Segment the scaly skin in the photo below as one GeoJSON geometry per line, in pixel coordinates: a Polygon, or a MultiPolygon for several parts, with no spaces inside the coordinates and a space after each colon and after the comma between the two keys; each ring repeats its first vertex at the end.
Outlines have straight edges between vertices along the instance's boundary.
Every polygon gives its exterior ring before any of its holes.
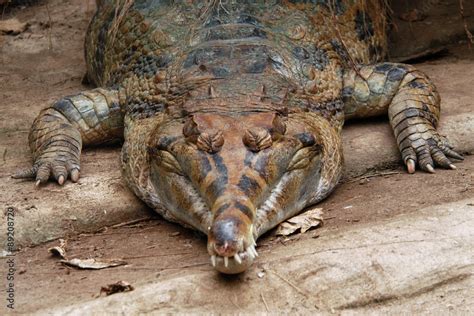
{"type": "Polygon", "coordinates": [[[123,136],[122,165],[124,178],[134,193],[167,219],[198,230],[208,235],[208,249],[213,265],[223,273],[237,273],[244,271],[256,257],[256,239],[281,222],[325,198],[335,187],[341,175],[343,160],[340,132],[345,119],[388,114],[405,163],[412,174],[417,166],[432,173],[435,166],[454,168],[447,156],[462,159],[436,131],[439,115],[440,98],[434,86],[425,75],[408,65],[380,63],[386,51],[384,7],[377,1],[293,1],[123,1],[102,0],[90,25],[86,40],[86,54],[89,80],[101,88],[63,99],[43,111],[34,122],[30,136],[30,145],[35,160],[33,168],[19,176],[35,178],[40,184],[53,176],[60,185],[69,177],[76,182],[79,176],[79,158],[82,145],[95,144],[123,136]]]}

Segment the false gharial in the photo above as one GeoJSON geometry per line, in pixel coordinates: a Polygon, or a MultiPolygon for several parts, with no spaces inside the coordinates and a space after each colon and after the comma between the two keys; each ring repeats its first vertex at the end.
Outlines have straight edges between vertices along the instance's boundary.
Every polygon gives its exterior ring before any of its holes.
{"type": "Polygon", "coordinates": [[[69,178],[75,183],[80,177],[80,157],[82,147],[117,140],[123,141],[121,160],[123,178],[135,194],[166,219],[203,232],[208,237],[207,248],[213,265],[222,273],[239,273],[247,269],[257,257],[256,239],[280,223],[325,198],[332,192],[341,177],[343,162],[341,132],[344,120],[388,115],[404,163],[410,174],[417,168],[432,173],[435,167],[455,168],[450,158],[463,159],[436,130],[440,113],[440,96],[428,77],[411,65],[383,61],[387,53],[387,28],[386,7],[382,0],[247,1],[243,0],[174,1],[168,0],[103,0],[97,2],[97,11],[88,28],[85,46],[88,79],[96,88],[63,98],[41,111],[31,127],[29,142],[34,161],[32,168],[18,173],[16,178],[33,178],[38,186],[52,179],[61,185],[69,178]]]}

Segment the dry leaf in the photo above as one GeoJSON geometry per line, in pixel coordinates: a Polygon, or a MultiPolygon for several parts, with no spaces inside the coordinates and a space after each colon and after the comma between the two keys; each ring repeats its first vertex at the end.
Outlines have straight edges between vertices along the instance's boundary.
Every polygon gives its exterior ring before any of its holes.
{"type": "Polygon", "coordinates": [[[65,259],[66,257],[66,248],[67,242],[63,239],[59,239],[60,245],[61,246],[57,246],[49,248],[48,250],[53,256],[57,256],[62,258],[65,259]]]}
{"type": "Polygon", "coordinates": [[[60,245],[47,249],[51,254],[60,257],[64,260],[60,260],[61,263],[70,266],[82,269],[102,269],[106,268],[119,266],[127,264],[125,261],[116,259],[104,260],[98,260],[93,258],[89,259],[82,259],[76,258],[67,260],[66,255],[66,247],[67,243],[64,239],[59,239],[60,245]]]}
{"type": "Polygon", "coordinates": [[[19,34],[23,32],[27,29],[28,25],[28,23],[23,23],[18,20],[18,19],[14,18],[12,19],[5,20],[1,21],[0,19],[0,33],[3,34],[15,35],[19,34]]]}
{"type": "Polygon", "coordinates": [[[276,232],[276,235],[286,236],[290,235],[294,233],[298,230],[302,233],[304,233],[311,228],[316,227],[321,225],[323,221],[322,217],[323,213],[321,208],[316,208],[307,211],[284,222],[279,225],[276,232]]]}
{"type": "Polygon", "coordinates": [[[104,260],[99,260],[91,258],[92,259],[83,259],[73,258],[75,259],[65,260],[61,260],[60,262],[66,265],[82,269],[95,269],[95,270],[125,265],[128,263],[124,261],[116,259],[104,260]]]}
{"type": "Polygon", "coordinates": [[[119,281],[113,284],[110,284],[104,287],[101,287],[100,294],[105,293],[107,296],[113,294],[121,292],[126,292],[135,290],[133,289],[135,288],[128,283],[128,282],[123,281],[119,281]]]}

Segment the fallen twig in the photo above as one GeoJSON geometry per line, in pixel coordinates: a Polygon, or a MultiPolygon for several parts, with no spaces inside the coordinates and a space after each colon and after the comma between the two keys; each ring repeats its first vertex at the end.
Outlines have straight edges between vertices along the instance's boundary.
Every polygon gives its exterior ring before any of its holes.
{"type": "Polygon", "coordinates": [[[48,33],[49,46],[49,50],[51,50],[53,49],[52,36],[52,21],[51,17],[48,3],[46,3],[46,7],[48,18],[48,22],[49,26],[48,33]]]}
{"type": "Polygon", "coordinates": [[[260,294],[266,310],[268,312],[270,312],[269,308],[263,295],[263,293],[260,294]]]}
{"type": "Polygon", "coordinates": [[[112,228],[116,228],[125,226],[138,223],[144,221],[152,219],[153,218],[148,217],[144,217],[142,218],[136,219],[121,223],[110,226],[112,228]]]}
{"type": "Polygon", "coordinates": [[[460,6],[460,13],[462,21],[463,21],[464,29],[468,39],[467,44],[468,42],[468,48],[470,49],[472,48],[472,44],[474,44],[474,37],[472,33],[470,31],[467,24],[466,17],[464,14],[464,0],[459,0],[460,6]]]}
{"type": "Polygon", "coordinates": [[[396,171],[388,171],[386,172],[381,172],[370,174],[363,175],[348,181],[345,183],[351,183],[359,181],[365,179],[377,177],[383,176],[396,174],[400,174],[402,172],[396,171]]]}
{"type": "Polygon", "coordinates": [[[183,252],[179,253],[171,253],[159,254],[149,255],[131,256],[124,257],[121,259],[125,260],[129,260],[147,258],[168,257],[171,256],[178,256],[191,255],[196,253],[194,252],[183,252]]]}
{"type": "Polygon", "coordinates": [[[123,3],[121,3],[121,0],[116,0],[115,3],[115,9],[113,21],[111,26],[109,30],[108,29],[109,40],[111,44],[115,41],[118,30],[121,23],[125,17],[127,13],[133,5],[134,4],[134,0],[123,0],[123,3]]]}

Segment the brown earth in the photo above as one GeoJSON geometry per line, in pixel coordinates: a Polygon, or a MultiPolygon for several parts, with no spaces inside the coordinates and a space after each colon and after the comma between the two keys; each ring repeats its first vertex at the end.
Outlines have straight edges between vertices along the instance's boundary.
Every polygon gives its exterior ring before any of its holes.
{"type": "MultiPolygon", "coordinates": [[[[31,248],[26,247],[16,254],[16,311],[24,313],[96,299],[102,286],[121,280],[127,281],[137,289],[151,283],[197,272],[206,274],[213,282],[211,287],[196,286],[196,291],[211,298],[218,292],[228,293],[228,301],[206,306],[200,311],[240,311],[239,290],[245,290],[251,282],[254,300],[265,307],[281,306],[277,296],[264,298],[260,293],[267,287],[268,277],[264,276],[263,267],[274,261],[273,252],[280,253],[291,247],[292,251],[302,250],[310,245],[318,246],[318,237],[360,226],[382,222],[402,214],[412,214],[422,208],[463,200],[474,197],[474,156],[467,156],[455,171],[440,170],[434,175],[423,173],[408,176],[403,168],[379,169],[359,177],[347,174],[343,182],[329,198],[318,206],[324,209],[325,223],[324,228],[288,238],[276,237],[272,231],[260,240],[258,248],[260,256],[247,273],[234,277],[226,277],[216,274],[210,266],[204,236],[157,218],[115,228],[111,227],[96,233],[78,235],[74,233],[74,217],[63,224],[72,228],[67,239],[68,257],[95,258],[122,258],[128,265],[99,271],[79,270],[61,265],[46,249],[59,243],[55,241],[31,248]]],[[[32,184],[6,180],[16,168],[28,166],[31,162],[26,140],[30,125],[40,108],[63,96],[86,89],[81,83],[84,67],[82,45],[87,23],[93,13],[93,1],[73,0],[69,1],[49,0],[31,8],[13,10],[9,14],[29,23],[29,29],[13,39],[0,35],[0,114],[1,128],[0,176],[4,181],[1,186],[0,203],[7,206],[14,199],[21,205],[20,212],[34,213],[38,203],[48,204],[48,194],[53,196],[62,189],[52,184],[43,192],[34,189],[32,184]],[[1,41],[8,41],[9,51],[5,51],[1,41]]],[[[472,71],[474,64],[473,54],[463,44],[451,47],[450,52],[438,59],[425,60],[419,67],[431,75],[442,93],[454,95],[466,90],[466,95],[461,95],[449,110],[457,114],[472,114],[473,106],[472,71]]],[[[79,190],[86,185],[98,185],[98,200],[103,184],[116,195],[132,194],[121,184],[95,183],[87,178],[112,172],[118,175],[118,147],[85,150],[82,160],[84,177],[80,185],[67,184],[68,190],[79,190]]],[[[386,120],[374,122],[351,123],[348,129],[359,128],[370,132],[375,125],[387,124],[386,120]]],[[[129,207],[136,207],[141,217],[154,217],[139,201],[129,207]]],[[[296,295],[294,301],[285,303],[290,311],[296,304],[308,304],[296,295]]],[[[93,207],[93,202],[75,201],[74,207],[93,207]]],[[[52,206],[60,210],[62,206],[52,197],[52,206]]],[[[124,215],[123,221],[131,220],[124,215]]]]}
{"type": "MultiPolygon", "coordinates": [[[[273,261],[272,252],[282,251],[291,247],[292,252],[304,251],[307,245],[304,241],[317,245],[319,236],[339,231],[351,226],[377,222],[401,214],[409,214],[421,208],[474,197],[474,156],[469,156],[456,171],[441,171],[434,175],[422,173],[407,176],[402,169],[396,170],[401,174],[392,174],[365,179],[354,179],[342,184],[329,198],[318,206],[323,208],[326,220],[323,228],[288,238],[276,237],[273,232],[261,238],[257,249],[260,255],[255,264],[247,273],[237,277],[219,277],[210,265],[206,247],[206,239],[196,233],[158,218],[152,220],[117,228],[109,228],[100,233],[75,236],[67,239],[67,250],[69,258],[122,258],[130,265],[97,271],[79,270],[61,265],[46,249],[60,244],[56,241],[33,248],[24,249],[16,256],[18,272],[17,300],[18,311],[30,312],[59,305],[63,306],[95,298],[99,294],[101,287],[122,280],[126,281],[138,288],[148,283],[203,271],[216,282],[212,288],[198,288],[212,296],[215,291],[225,290],[234,283],[239,282],[240,286],[244,286],[250,282],[259,282],[254,288],[256,300],[260,300],[259,293],[267,287],[265,280],[260,280],[258,276],[264,266],[273,261]]],[[[237,296],[224,303],[238,305],[237,296]]],[[[221,311],[227,310],[216,305],[212,308],[221,311]]]]}

